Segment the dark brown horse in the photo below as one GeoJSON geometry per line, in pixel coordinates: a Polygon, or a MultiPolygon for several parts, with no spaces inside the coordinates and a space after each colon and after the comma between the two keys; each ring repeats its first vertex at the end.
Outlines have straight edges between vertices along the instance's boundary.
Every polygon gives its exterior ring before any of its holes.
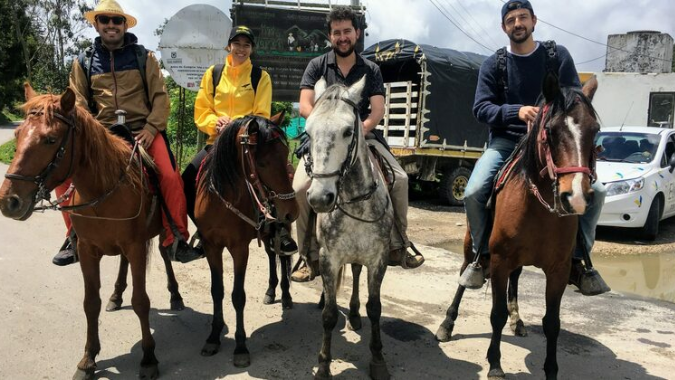
{"type": "MultiPolygon", "coordinates": [[[[70,198],[76,211],[71,211],[73,226],[78,236],[77,248],[85,287],[84,308],[87,320],[87,336],[84,356],[78,364],[74,379],[93,379],[96,368],[95,359],[100,350],[98,319],[101,310],[100,285],[100,260],[105,255],[122,255],[120,274],[108,308],[113,309],[121,303],[121,293],[126,286],[126,271],[130,263],[133,282],[132,306],[141,323],[143,355],[139,377],[152,380],[158,376],[158,362],[154,353],[155,343],[149,328],[150,301],[146,292],[146,269],[148,241],[163,231],[159,212],[151,207],[152,199],[140,167],[141,163],[132,156],[132,149],[125,141],[111,134],[83,108],[77,106],[74,92],[68,88],[61,96],[47,95],[36,95],[30,86],[26,85],[25,121],[16,130],[17,150],[0,191],[0,209],[4,216],[19,220],[27,220],[32,214],[37,202],[48,198],[51,191],[70,177],[76,189],[70,198]]],[[[161,250],[166,264],[172,298],[172,308],[182,309],[182,301],[166,252],[161,250]]]]}
{"type": "MultiPolygon", "coordinates": [[[[198,182],[198,191],[195,204],[195,222],[200,232],[211,272],[211,290],[214,306],[212,329],[201,354],[209,357],[218,351],[224,322],[222,305],[224,296],[222,251],[226,246],[232,257],[234,269],[234,284],[232,292],[232,302],[236,312],[236,323],[234,361],[234,366],[243,367],[250,365],[250,356],[246,344],[246,333],[244,327],[244,310],[246,299],[244,284],[251,240],[268,241],[266,227],[277,223],[289,223],[297,218],[298,211],[294,193],[286,169],[286,164],[289,151],[285,135],[277,125],[284,118],[280,113],[269,120],[253,115],[234,121],[219,137],[202,165],[198,182]]],[[[266,252],[271,252],[271,247],[266,246],[266,252]]],[[[275,268],[271,263],[271,271],[275,268]]]]}
{"type": "MultiPolygon", "coordinates": [[[[493,227],[489,242],[490,262],[482,265],[490,270],[493,303],[490,318],[493,331],[488,356],[490,367],[488,379],[501,379],[505,377],[500,362],[500,346],[502,330],[510,314],[512,328],[517,335],[525,335],[526,331],[518,313],[517,295],[518,279],[524,265],[532,265],[542,269],[546,276],[546,313],[543,319],[543,329],[547,339],[547,353],[544,368],[547,379],[556,379],[558,371],[557,356],[557,341],[560,329],[560,309],[561,299],[569,278],[573,251],[575,246],[578,226],[578,216],[584,213],[593,194],[591,184],[594,168],[594,142],[599,126],[591,101],[597,87],[597,81],[593,78],[580,91],[572,88],[560,88],[556,77],[550,73],[544,82],[543,93],[545,101],[524,144],[521,158],[514,166],[513,173],[496,197],[493,227]]],[[[436,334],[437,340],[449,341],[465,287],[460,286],[444,320],[436,334]]],[[[465,259],[461,269],[462,273],[473,259],[470,236],[467,230],[464,247],[465,259]]]]}

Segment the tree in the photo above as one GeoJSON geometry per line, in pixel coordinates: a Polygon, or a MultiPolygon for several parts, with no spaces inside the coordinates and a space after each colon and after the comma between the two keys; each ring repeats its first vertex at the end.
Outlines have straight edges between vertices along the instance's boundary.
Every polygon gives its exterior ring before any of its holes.
{"type": "Polygon", "coordinates": [[[30,25],[30,20],[26,17],[23,5],[13,0],[0,0],[0,111],[16,101],[22,99],[23,89],[21,85],[26,75],[26,68],[22,45],[18,39],[18,34],[30,25]]]}

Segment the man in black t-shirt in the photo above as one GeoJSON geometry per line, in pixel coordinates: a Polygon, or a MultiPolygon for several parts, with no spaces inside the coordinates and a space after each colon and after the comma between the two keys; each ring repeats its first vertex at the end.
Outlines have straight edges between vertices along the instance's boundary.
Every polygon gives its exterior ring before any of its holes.
{"type": "MultiPolygon", "coordinates": [[[[381,73],[377,65],[361,57],[354,49],[361,33],[355,13],[349,7],[336,7],[329,14],[327,20],[333,50],[310,61],[301,81],[300,108],[300,116],[307,118],[313,109],[315,96],[314,87],[320,78],[324,77],[328,86],[338,83],[350,86],[366,75],[366,85],[362,93],[362,98],[358,105],[364,133],[369,145],[375,148],[393,169],[395,179],[394,186],[390,193],[396,217],[390,249],[390,265],[400,265],[406,269],[419,267],[424,261],[423,256],[408,254],[407,249],[410,245],[407,235],[408,177],[394,157],[382,143],[375,139],[374,133],[376,127],[384,115],[384,99],[385,91],[381,73]]],[[[299,216],[296,222],[300,251],[310,263],[309,267],[303,267],[292,274],[292,279],[299,282],[308,281],[318,275],[318,248],[314,241],[307,247],[306,233],[314,233],[307,230],[310,212],[310,207],[305,196],[312,180],[306,174],[303,157],[297,167],[293,184],[299,206],[299,216]]]]}

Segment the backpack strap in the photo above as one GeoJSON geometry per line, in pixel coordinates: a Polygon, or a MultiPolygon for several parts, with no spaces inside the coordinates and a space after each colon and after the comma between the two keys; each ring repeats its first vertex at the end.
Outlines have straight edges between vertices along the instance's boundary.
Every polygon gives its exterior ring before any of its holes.
{"type": "Polygon", "coordinates": [[[142,45],[135,43],[134,48],[138,69],[140,73],[146,96],[149,105],[150,104],[149,93],[147,82],[146,69],[146,64],[148,53],[147,49],[142,45]]]}
{"type": "Polygon", "coordinates": [[[93,45],[88,46],[83,53],[79,55],[78,60],[80,66],[84,72],[87,83],[88,99],[88,105],[89,109],[92,114],[96,114],[97,110],[96,104],[93,99],[93,95],[91,85],[91,68],[93,59],[94,47],[93,45]]]}
{"type": "MultiPolygon", "coordinates": [[[[221,79],[224,68],[224,64],[218,64],[214,66],[212,74],[212,83],[213,87],[212,94],[215,99],[216,89],[221,79]]],[[[251,75],[251,84],[255,94],[260,81],[262,76],[262,69],[257,66],[252,66],[251,75]]]]}
{"type": "Polygon", "coordinates": [[[496,51],[497,77],[498,93],[501,97],[502,101],[506,101],[508,92],[508,85],[507,66],[506,51],[506,47],[502,47],[496,51]]]}
{"type": "Polygon", "coordinates": [[[546,68],[547,72],[552,72],[557,75],[558,73],[559,67],[557,50],[557,46],[554,40],[547,40],[542,43],[546,50],[546,68]]]}

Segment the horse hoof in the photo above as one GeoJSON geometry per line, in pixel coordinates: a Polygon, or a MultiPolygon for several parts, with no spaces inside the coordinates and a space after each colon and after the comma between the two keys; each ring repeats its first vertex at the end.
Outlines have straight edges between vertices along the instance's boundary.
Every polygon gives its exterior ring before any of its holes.
{"type": "Polygon", "coordinates": [[[153,364],[153,365],[141,367],[140,372],[139,370],[138,378],[142,380],[154,380],[158,378],[159,376],[158,366],[157,364],[153,364]]]}
{"type": "Polygon", "coordinates": [[[317,372],[314,377],[315,380],[330,380],[333,378],[331,373],[328,371],[329,372],[325,372],[317,371],[317,372]]]}
{"type": "Polygon", "coordinates": [[[96,377],[94,377],[95,369],[93,368],[86,370],[82,370],[78,368],[74,375],[72,379],[75,380],[92,380],[96,377]]]}
{"type": "Polygon", "coordinates": [[[111,301],[113,300],[109,301],[106,307],[106,311],[109,312],[120,310],[122,305],[122,300],[116,301],[111,301]]]}
{"type": "Polygon", "coordinates": [[[357,331],[361,329],[362,328],[362,324],[360,315],[357,315],[353,316],[349,316],[347,323],[347,328],[352,331],[357,331]]]}
{"type": "Polygon", "coordinates": [[[440,342],[447,342],[451,340],[453,326],[450,326],[450,328],[445,328],[442,324],[435,335],[436,340],[440,342]]]}
{"type": "Polygon", "coordinates": [[[234,366],[238,368],[242,368],[250,366],[250,355],[247,351],[243,353],[235,353],[233,358],[233,362],[234,366]]]}
{"type": "Polygon", "coordinates": [[[204,356],[212,356],[216,354],[219,351],[220,343],[209,343],[207,342],[203,347],[201,351],[201,355],[204,356]]]}
{"type": "Polygon", "coordinates": [[[512,330],[515,336],[524,337],[528,335],[526,328],[523,322],[519,320],[516,324],[512,324],[511,326],[511,330],[512,330]]]}
{"type": "Polygon", "coordinates": [[[263,304],[268,305],[273,304],[275,301],[275,296],[273,295],[265,294],[263,301],[263,304]]]}
{"type": "Polygon", "coordinates": [[[282,309],[285,310],[289,310],[293,308],[293,302],[292,298],[288,297],[290,298],[282,298],[282,309]]]}
{"type": "Polygon", "coordinates": [[[181,311],[185,309],[185,307],[184,303],[182,299],[178,300],[172,301],[170,303],[171,310],[174,311],[181,311]]]}
{"type": "Polygon", "coordinates": [[[488,380],[498,380],[505,379],[505,374],[501,368],[496,368],[498,369],[493,369],[489,371],[488,376],[488,380]]]}
{"type": "Polygon", "coordinates": [[[371,361],[370,366],[370,375],[373,380],[389,380],[391,377],[387,369],[386,363],[383,361],[379,363],[371,361]]]}

